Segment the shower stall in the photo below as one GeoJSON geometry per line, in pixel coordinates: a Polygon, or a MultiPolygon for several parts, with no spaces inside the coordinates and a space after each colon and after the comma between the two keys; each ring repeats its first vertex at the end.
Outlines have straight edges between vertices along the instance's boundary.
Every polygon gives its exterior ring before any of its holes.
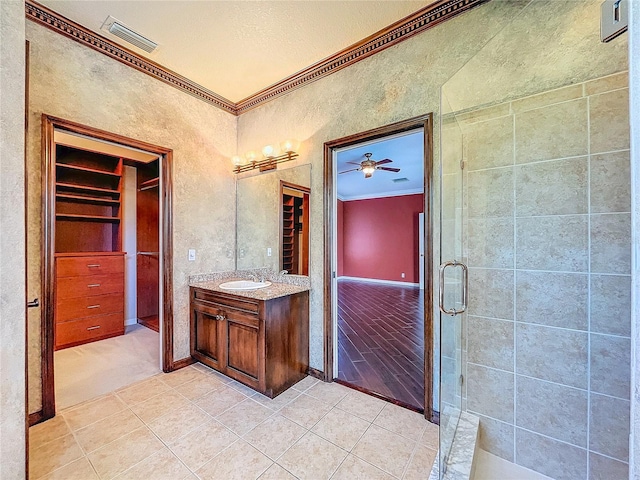
{"type": "Polygon", "coordinates": [[[623,479],[628,477],[631,253],[627,39],[626,33],[604,44],[600,36],[601,0],[553,0],[511,1],[495,0],[483,8],[518,8],[517,12],[490,41],[474,47],[478,52],[442,86],[440,125],[441,249],[440,284],[440,478],[446,478],[453,467],[451,453],[461,412],[467,412],[480,418],[479,447],[501,458],[556,479],[623,479]]]}

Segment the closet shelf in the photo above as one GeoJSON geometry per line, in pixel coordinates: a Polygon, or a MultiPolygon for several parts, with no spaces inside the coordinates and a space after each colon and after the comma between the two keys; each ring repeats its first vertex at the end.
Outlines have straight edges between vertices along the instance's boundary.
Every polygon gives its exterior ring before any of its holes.
{"type": "Polygon", "coordinates": [[[120,190],[108,189],[102,188],[85,185],[81,185],[57,182],[55,186],[61,188],[78,190],[90,192],[98,192],[102,193],[116,195],[114,194],[120,195],[120,190]]]}
{"type": "Polygon", "coordinates": [[[101,222],[116,223],[120,223],[120,218],[116,217],[104,216],[89,215],[73,214],[61,213],[57,213],[55,218],[61,220],[82,221],[101,222]]]}
{"type": "Polygon", "coordinates": [[[56,198],[68,201],[80,203],[85,203],[103,205],[119,205],[121,201],[112,199],[97,197],[93,197],[61,193],[56,193],[56,198]]]}
{"type": "Polygon", "coordinates": [[[156,177],[141,183],[139,186],[139,188],[151,187],[159,185],[159,177],[156,177]]]}
{"type": "Polygon", "coordinates": [[[56,167],[58,167],[76,171],[88,172],[91,173],[105,175],[120,178],[122,175],[118,173],[112,172],[96,169],[89,168],[71,164],[60,163],[56,163],[56,167]]]}

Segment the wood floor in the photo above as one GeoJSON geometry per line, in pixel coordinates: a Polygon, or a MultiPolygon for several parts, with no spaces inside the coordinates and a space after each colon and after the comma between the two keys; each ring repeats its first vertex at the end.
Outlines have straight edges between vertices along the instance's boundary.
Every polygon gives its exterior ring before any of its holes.
{"type": "Polygon", "coordinates": [[[138,323],[156,332],[159,332],[159,316],[157,315],[153,315],[149,316],[140,318],[137,319],[137,323],[138,323]]]}
{"type": "Polygon", "coordinates": [[[424,313],[423,290],[413,287],[394,286],[349,280],[338,280],[338,379],[364,389],[420,409],[424,409],[424,313]]]}

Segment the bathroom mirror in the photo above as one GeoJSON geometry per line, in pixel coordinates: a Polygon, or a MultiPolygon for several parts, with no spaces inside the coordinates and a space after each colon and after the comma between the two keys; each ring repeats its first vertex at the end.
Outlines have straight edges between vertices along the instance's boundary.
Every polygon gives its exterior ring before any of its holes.
{"type": "Polygon", "coordinates": [[[296,250],[296,271],[289,273],[308,274],[308,254],[304,255],[305,246],[308,253],[308,234],[303,240],[303,227],[308,232],[309,226],[304,224],[305,215],[301,202],[293,201],[301,207],[296,209],[297,214],[292,225],[283,220],[283,214],[287,207],[283,207],[283,201],[291,192],[286,189],[297,187],[300,192],[307,190],[307,209],[311,196],[308,192],[311,182],[311,165],[306,164],[287,169],[277,170],[246,177],[238,178],[236,200],[237,223],[236,240],[236,269],[246,269],[267,267],[277,271],[287,268],[288,264],[283,267],[283,254],[288,248],[283,249],[282,244],[287,241],[284,237],[293,231],[298,243],[296,250]]]}

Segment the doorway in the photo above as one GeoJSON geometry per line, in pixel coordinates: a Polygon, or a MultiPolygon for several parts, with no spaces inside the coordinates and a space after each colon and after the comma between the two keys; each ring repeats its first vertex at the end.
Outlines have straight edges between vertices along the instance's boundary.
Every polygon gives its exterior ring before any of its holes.
{"type": "MultiPolygon", "coordinates": [[[[424,413],[427,419],[433,420],[437,417],[433,408],[433,371],[432,279],[427,266],[432,265],[432,241],[431,237],[432,209],[431,177],[432,173],[432,115],[430,114],[325,143],[325,361],[325,381],[336,381],[424,413]],[[406,214],[410,225],[402,228],[417,233],[409,233],[411,248],[409,254],[411,267],[391,266],[398,278],[377,274],[366,270],[375,262],[379,266],[385,262],[385,248],[356,242],[355,248],[381,258],[370,262],[362,255],[360,269],[345,270],[347,250],[343,246],[349,229],[338,226],[347,217],[344,205],[351,202],[342,202],[338,179],[342,171],[367,182],[374,175],[385,179],[388,186],[395,179],[405,182],[392,161],[355,149],[360,146],[365,149],[385,139],[406,138],[417,136],[421,147],[420,160],[421,173],[419,199],[410,195],[394,195],[388,191],[380,191],[372,211],[379,213],[369,219],[367,236],[377,237],[375,223],[380,224],[379,233],[384,236],[384,207],[377,203],[394,203],[387,209],[393,217],[396,203],[418,202],[414,212],[406,214]],[[407,361],[420,363],[418,382],[411,382],[400,364],[390,357],[388,361],[371,351],[352,372],[351,382],[346,369],[351,368],[349,350],[356,356],[362,351],[349,342],[349,329],[359,328],[365,333],[375,334],[376,317],[380,322],[380,329],[391,336],[376,345],[384,344],[379,353],[387,347],[407,360],[397,347],[413,335],[411,342],[420,353],[407,361]],[[338,159],[340,152],[351,151],[362,153],[363,159],[355,162],[350,170],[344,170],[338,159]],[[396,338],[392,340],[394,327],[388,323],[394,316],[401,321],[408,320],[414,330],[409,334],[399,326],[396,338]],[[356,370],[367,370],[374,372],[375,381],[368,384],[355,376],[356,370]],[[358,302],[363,313],[356,322],[350,312],[358,302]],[[419,213],[424,212],[425,232],[419,235],[420,223],[419,213]],[[420,270],[425,271],[424,289],[420,289],[420,270]],[[420,235],[424,244],[424,257],[419,253],[420,235]],[[406,388],[409,383],[414,383],[410,394],[406,388]],[[389,300],[386,305],[379,304],[385,297],[389,300]],[[411,322],[410,318],[418,318],[419,322],[411,322]],[[341,359],[345,364],[345,368],[340,367],[341,359]],[[389,313],[390,308],[398,310],[389,313]]],[[[352,201],[353,210],[366,210],[374,200],[362,200],[359,205],[352,201]]],[[[356,224],[368,221],[355,213],[356,224]]]]}
{"type": "MultiPolygon", "coordinates": [[[[41,328],[42,410],[29,415],[30,425],[51,418],[59,408],[68,406],[69,398],[63,406],[57,403],[54,370],[65,365],[65,357],[82,367],[82,354],[94,369],[91,354],[101,347],[107,352],[123,348],[144,350],[139,341],[156,342],[146,350],[153,373],[174,370],[172,339],[173,324],[172,311],[171,172],[172,150],[49,116],[43,115],[43,166],[42,291],[41,328]],[[138,312],[150,327],[157,321],[157,333],[140,324],[138,312]],[[121,336],[126,331],[134,333],[121,336]]],[[[112,374],[95,391],[124,382],[105,354],[103,370],[112,374]]],[[[92,373],[82,369],[82,377],[92,373]]],[[[87,385],[101,379],[89,379],[87,385]]],[[[85,380],[76,378],[72,383],[85,380]]]]}

